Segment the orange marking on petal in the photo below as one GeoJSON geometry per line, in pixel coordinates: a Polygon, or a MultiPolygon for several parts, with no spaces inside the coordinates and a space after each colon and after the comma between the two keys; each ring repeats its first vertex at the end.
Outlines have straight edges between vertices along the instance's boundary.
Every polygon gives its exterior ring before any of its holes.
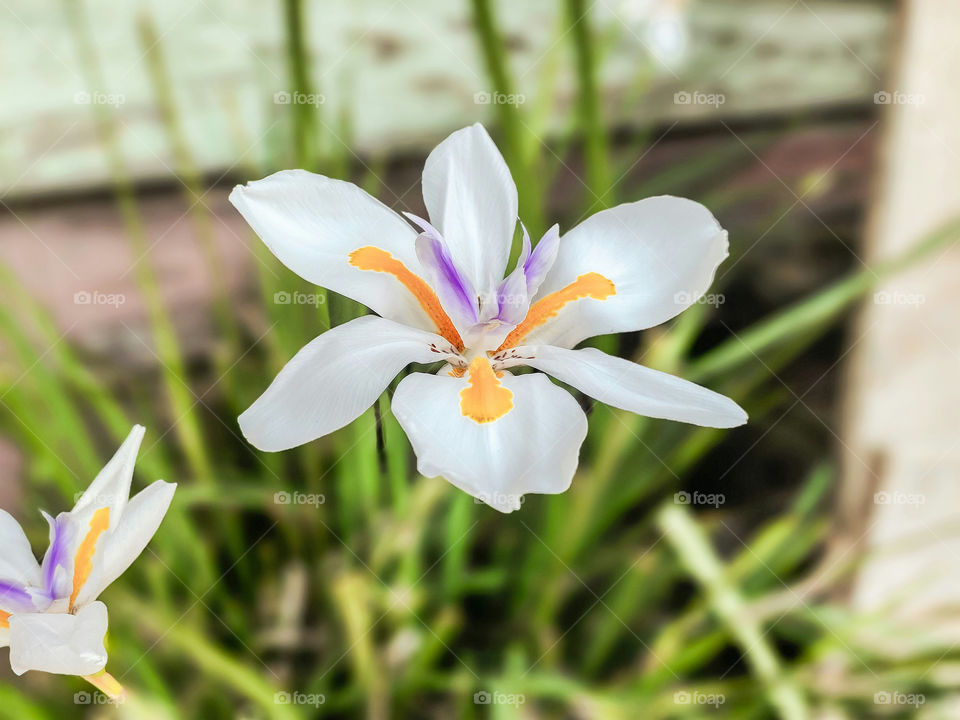
{"type": "Polygon", "coordinates": [[[10,613],[5,612],[0,610],[0,628],[9,628],[9,623],[10,613]]]}
{"type": "Polygon", "coordinates": [[[499,351],[516,346],[532,331],[557,315],[562,308],[571,302],[585,298],[604,300],[617,293],[613,282],[599,273],[591,272],[579,276],[575,281],[564,288],[548,295],[539,300],[531,306],[524,320],[511,331],[497,351],[499,351]]]}
{"type": "Polygon", "coordinates": [[[436,294],[423,279],[413,273],[402,263],[385,250],[371,246],[366,246],[349,253],[349,263],[358,269],[388,273],[397,278],[416,299],[434,323],[440,335],[449,341],[458,351],[462,351],[464,347],[462,339],[440,302],[436,294]]]}
{"type": "Polygon", "coordinates": [[[93,558],[100,535],[109,528],[110,520],[110,508],[106,507],[97,510],[91,519],[88,532],[77,551],[74,560],[74,566],[73,587],[69,602],[69,607],[72,611],[78,595],[81,589],[91,574],[93,558]]]}
{"type": "Polygon", "coordinates": [[[448,371],[448,375],[452,377],[461,378],[465,375],[466,369],[461,367],[453,367],[448,371]]]}
{"type": "Polygon", "coordinates": [[[488,423],[496,420],[508,413],[513,407],[513,393],[502,384],[486,357],[478,356],[471,361],[468,371],[468,387],[460,391],[460,405],[462,414],[478,423],[488,423]]]}

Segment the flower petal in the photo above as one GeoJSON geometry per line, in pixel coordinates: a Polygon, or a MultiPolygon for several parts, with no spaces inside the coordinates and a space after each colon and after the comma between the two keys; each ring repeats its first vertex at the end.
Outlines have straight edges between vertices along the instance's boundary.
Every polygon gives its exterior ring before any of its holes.
{"type": "Polygon", "coordinates": [[[411,214],[405,214],[414,221],[424,226],[424,230],[416,239],[416,250],[421,266],[428,276],[443,306],[450,315],[461,335],[478,320],[478,311],[476,294],[467,278],[463,277],[453,260],[443,239],[431,225],[411,214]]]}
{"type": "Polygon", "coordinates": [[[747,421],[747,414],[733,401],[725,396],[675,376],[652,369],[624,359],[611,356],[592,348],[573,350],[547,346],[529,347],[516,348],[517,355],[534,357],[523,360],[525,364],[545,372],[606,404],[650,417],[680,421],[708,427],[726,428],[742,425],[747,421]]]}
{"type": "Polygon", "coordinates": [[[397,374],[409,363],[433,363],[455,353],[449,342],[437,335],[418,330],[376,316],[364,316],[334,328],[310,342],[286,365],[263,395],[239,417],[240,426],[248,441],[262,450],[277,451],[297,446],[339,429],[356,418],[373,403],[397,374]]]}
{"type": "Polygon", "coordinates": [[[443,236],[457,265],[472,282],[475,290],[481,294],[492,293],[503,276],[510,253],[518,211],[517,191],[506,163],[485,129],[478,123],[453,133],[433,150],[426,161],[422,180],[423,196],[431,221],[443,236]]]}
{"type": "Polygon", "coordinates": [[[96,599],[104,589],[117,579],[139,556],[159,528],[173,498],[177,485],[158,480],[130,499],[117,526],[104,538],[91,575],[76,598],[76,604],[82,606],[96,599]]]}
{"type": "Polygon", "coordinates": [[[140,425],[135,425],[114,455],[75,504],[72,513],[79,515],[86,511],[109,506],[114,521],[118,520],[129,498],[131,484],[139,448],[145,433],[145,428],[140,425]]]}
{"type": "Polygon", "coordinates": [[[577,467],[579,450],[587,431],[586,417],[573,397],[540,373],[517,376],[505,372],[482,393],[493,412],[479,422],[469,415],[470,388],[479,389],[469,376],[475,371],[472,363],[470,374],[463,378],[414,373],[400,383],[393,397],[392,411],[408,436],[417,455],[419,472],[428,477],[442,476],[456,486],[502,512],[510,512],[519,508],[525,493],[559,494],[568,488],[577,467]]]}
{"type": "MultiPolygon", "coordinates": [[[[0,555],[0,581],[4,581],[22,586],[31,585],[40,586],[42,577],[39,565],[28,541],[19,523],[6,511],[0,509],[0,547],[2,551],[0,555]]],[[[4,606],[0,597],[0,607],[4,606]]]]}
{"type": "Polygon", "coordinates": [[[559,231],[559,225],[554,224],[544,235],[533,250],[525,258],[524,269],[529,297],[535,297],[541,285],[555,262],[559,249],[560,236],[559,231]]]}
{"type": "Polygon", "coordinates": [[[103,642],[108,626],[107,608],[103,603],[95,602],[80,609],[76,614],[62,613],[29,613],[10,616],[10,666],[18,676],[29,670],[81,676],[93,674],[103,669],[107,660],[107,655],[103,642]]]}
{"type": "Polygon", "coordinates": [[[383,250],[415,275],[420,270],[414,243],[417,234],[408,223],[386,206],[353,184],[301,170],[285,170],[232,190],[230,200],[273,253],[291,270],[311,282],[356,300],[384,317],[426,330],[434,330],[434,323],[415,297],[390,272],[369,272],[350,263],[350,255],[361,248],[370,246],[383,250]]]}
{"type": "Polygon", "coordinates": [[[667,196],[660,196],[618,206],[593,215],[561,238],[556,260],[539,290],[523,333],[514,338],[514,344],[533,345],[548,344],[571,348],[585,338],[603,334],[641,330],[658,325],[673,317],[700,298],[711,285],[717,266],[727,257],[727,234],[704,206],[690,200],[667,196]],[[562,306],[535,319],[537,303],[553,294],[570,290],[582,276],[609,281],[613,291],[596,295],[584,292],[570,294],[562,306]]]}
{"type": "Polygon", "coordinates": [[[82,591],[92,582],[96,585],[96,578],[100,571],[98,559],[102,554],[106,536],[117,527],[127,506],[136,459],[145,431],[141,425],[135,425],[121,446],[83,494],[70,512],[61,513],[54,519],[44,514],[50,526],[50,545],[44,557],[42,568],[44,591],[50,600],[69,598],[71,607],[75,606],[82,591]]]}

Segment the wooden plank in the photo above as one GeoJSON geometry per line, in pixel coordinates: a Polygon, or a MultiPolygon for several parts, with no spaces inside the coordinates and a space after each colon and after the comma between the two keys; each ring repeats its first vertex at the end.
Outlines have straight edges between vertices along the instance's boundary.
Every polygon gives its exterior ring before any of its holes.
{"type": "MultiPolygon", "coordinates": [[[[865,309],[851,340],[855,343],[843,439],[846,452],[842,504],[847,538],[869,554],[852,590],[852,604],[862,611],[882,611],[887,618],[924,624],[949,642],[960,640],[960,622],[955,611],[960,601],[960,536],[957,532],[960,506],[960,324],[956,321],[960,299],[960,247],[956,246],[879,289],[865,309]]],[[[960,20],[960,6],[953,0],[910,0],[905,3],[905,31],[900,66],[889,84],[883,169],[870,216],[867,251],[871,262],[900,253],[939,225],[960,215],[960,100],[955,91],[960,52],[955,30],[960,20]]],[[[901,640],[895,652],[910,650],[901,640]]]]}
{"type": "MultiPolygon", "coordinates": [[[[203,171],[220,172],[240,161],[262,163],[269,148],[283,144],[285,106],[273,103],[276,94],[288,91],[280,11],[275,3],[221,0],[151,0],[140,3],[88,0],[84,3],[104,71],[105,87],[89,88],[78,63],[72,31],[54,5],[33,0],[7,0],[0,12],[0,55],[8,72],[0,117],[0,193],[8,198],[104,185],[109,176],[90,116],[89,102],[107,103],[119,121],[126,158],[136,179],[168,178],[172,161],[154,106],[136,31],[137,14],[145,9],[156,22],[191,146],[203,171]]],[[[610,121],[629,124],[778,113],[805,107],[870,102],[882,70],[892,21],[887,3],[776,0],[671,3],[688,8],[677,25],[661,24],[659,36],[637,9],[650,4],[636,0],[604,0],[594,5],[592,21],[603,46],[602,80],[610,121]],[[654,61],[650,53],[665,57],[655,38],[685,29],[688,35],[686,61],[665,66],[654,61]],[[649,95],[637,91],[649,81],[649,95]]],[[[317,104],[317,118],[330,129],[343,112],[352,117],[350,148],[369,154],[426,149],[451,128],[493,117],[484,93],[490,92],[471,26],[468,2],[357,0],[309,4],[309,32],[314,77],[324,102],[317,104]]],[[[566,130],[573,93],[568,38],[562,38],[562,4],[554,0],[502,1],[497,4],[521,95],[532,104],[553,64],[560,68],[548,130],[566,130]]]]}

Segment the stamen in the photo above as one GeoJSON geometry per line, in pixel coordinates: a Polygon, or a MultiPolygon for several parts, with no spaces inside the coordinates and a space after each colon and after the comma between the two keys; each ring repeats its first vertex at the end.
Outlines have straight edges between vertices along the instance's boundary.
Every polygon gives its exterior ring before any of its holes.
{"type": "Polygon", "coordinates": [[[389,273],[397,278],[416,299],[435,324],[439,334],[446,339],[460,352],[464,349],[463,341],[441,304],[438,297],[424,280],[410,271],[402,262],[396,259],[387,251],[371,246],[366,246],[349,253],[349,263],[358,269],[389,273]]]}
{"type": "Polygon", "coordinates": [[[579,276],[577,280],[560,290],[550,294],[539,300],[531,307],[523,321],[514,328],[497,350],[497,352],[516,346],[535,329],[557,315],[561,309],[569,303],[584,298],[604,300],[617,293],[613,282],[599,273],[591,272],[579,276]]]}
{"type": "Polygon", "coordinates": [[[69,602],[69,609],[73,610],[78,594],[92,572],[92,561],[100,535],[109,528],[110,507],[104,507],[97,510],[91,519],[88,532],[76,553],[74,561],[74,568],[73,587],[69,602]]]}
{"type": "Polygon", "coordinates": [[[471,361],[468,371],[468,387],[460,391],[460,405],[462,414],[480,424],[492,422],[507,414],[513,407],[513,393],[503,385],[493,370],[489,360],[483,356],[477,356],[471,361]]]}

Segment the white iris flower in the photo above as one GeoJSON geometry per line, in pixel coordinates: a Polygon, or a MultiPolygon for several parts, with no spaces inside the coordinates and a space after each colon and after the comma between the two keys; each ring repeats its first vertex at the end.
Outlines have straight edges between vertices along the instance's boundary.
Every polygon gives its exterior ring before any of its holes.
{"type": "Polygon", "coordinates": [[[421,474],[442,477],[504,513],[517,509],[524,493],[561,493],[570,486],[588,423],[576,399],[548,379],[544,372],[607,404],[648,416],[722,428],[744,424],[747,414],[730,399],[682,379],[591,349],[572,349],[592,336],[641,330],[662,324],[696,301],[708,290],[717,267],[727,256],[727,235],[706,207],[686,199],[662,195],[596,213],[561,237],[555,224],[533,248],[524,228],[523,252],[513,270],[506,270],[517,221],[517,191],[505,162],[484,128],[478,124],[453,133],[428,156],[421,184],[430,222],[408,214],[410,223],[353,184],[300,170],[283,171],[233,190],[230,200],[284,265],[311,282],[358,301],[376,312],[329,330],[304,347],[238,421],[247,439],[261,450],[278,451],[298,446],[345,426],[373,404],[395,376],[410,363],[446,362],[438,374],[413,373],[400,381],[391,409],[413,444],[421,474]],[[509,369],[525,365],[543,372],[514,375],[509,369]]]}

